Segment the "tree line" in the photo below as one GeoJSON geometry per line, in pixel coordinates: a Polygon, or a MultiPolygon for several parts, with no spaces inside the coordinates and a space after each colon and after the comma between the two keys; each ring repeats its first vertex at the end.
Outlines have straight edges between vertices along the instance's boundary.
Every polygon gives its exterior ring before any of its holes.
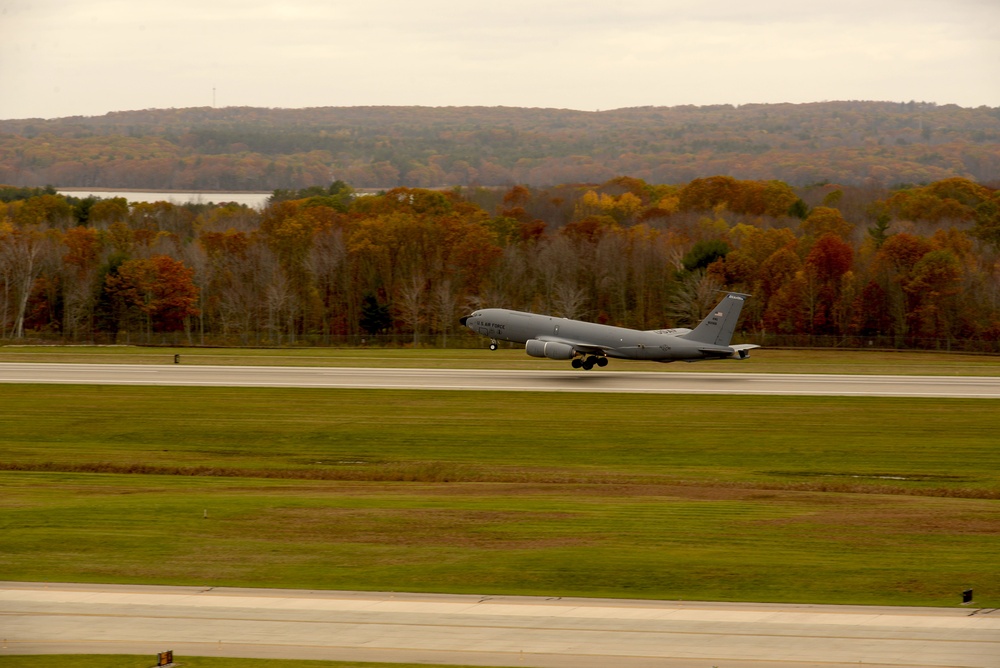
{"type": "Polygon", "coordinates": [[[337,178],[360,188],[526,185],[545,188],[565,183],[601,183],[624,173],[651,183],[682,183],[707,174],[727,174],[743,180],[781,180],[796,187],[826,181],[850,185],[924,183],[957,176],[988,184],[1000,174],[1000,109],[911,102],[826,102],[810,104],[733,105],[652,107],[598,111],[488,107],[358,107],[301,109],[205,108],[115,112],[103,116],[50,119],[0,120],[0,183],[118,188],[200,190],[269,190],[325,186],[337,178]]]}
{"type": "Polygon", "coordinates": [[[591,185],[436,190],[400,188],[362,197],[340,180],[326,187],[276,191],[262,211],[235,204],[138,203],[119,198],[65,198],[50,188],[0,187],[0,339],[39,338],[69,342],[163,342],[197,344],[274,345],[355,343],[376,338],[415,344],[474,344],[474,338],[458,326],[458,318],[477,306],[498,306],[643,329],[695,325],[715,302],[719,289],[752,293],[740,323],[740,336],[754,342],[961,348],[1000,351],[1000,192],[960,177],[894,190],[824,184],[798,189],[780,181],[756,181],[716,175],[679,185],[657,185],[626,176],[591,185]]]}

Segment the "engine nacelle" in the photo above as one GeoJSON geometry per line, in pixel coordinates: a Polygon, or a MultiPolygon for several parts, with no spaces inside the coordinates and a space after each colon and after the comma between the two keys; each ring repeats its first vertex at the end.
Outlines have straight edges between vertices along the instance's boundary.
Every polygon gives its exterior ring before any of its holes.
{"type": "Polygon", "coordinates": [[[568,344],[557,342],[548,342],[532,339],[526,342],[525,348],[526,352],[529,356],[559,360],[565,360],[572,359],[576,354],[574,348],[568,344]]]}

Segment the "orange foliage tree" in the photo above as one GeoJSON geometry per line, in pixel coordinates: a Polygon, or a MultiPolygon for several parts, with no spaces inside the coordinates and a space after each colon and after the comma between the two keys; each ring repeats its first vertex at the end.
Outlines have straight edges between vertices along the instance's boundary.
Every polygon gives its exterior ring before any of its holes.
{"type": "Polygon", "coordinates": [[[157,255],[147,259],[129,260],[121,264],[116,273],[107,275],[106,288],[109,293],[121,299],[127,307],[136,309],[143,315],[147,326],[152,332],[172,332],[183,328],[186,320],[199,312],[195,306],[199,292],[193,281],[193,271],[178,260],[162,255],[157,255]]]}

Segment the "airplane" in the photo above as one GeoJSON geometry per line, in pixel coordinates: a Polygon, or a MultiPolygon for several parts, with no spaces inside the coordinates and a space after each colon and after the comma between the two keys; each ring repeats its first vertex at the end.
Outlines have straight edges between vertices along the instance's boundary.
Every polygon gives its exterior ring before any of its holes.
{"type": "Polygon", "coordinates": [[[695,329],[678,328],[643,331],[551,316],[497,308],[479,309],[458,321],[473,331],[491,338],[490,349],[497,350],[499,341],[523,343],[528,356],[558,360],[571,360],[572,368],[588,370],[607,366],[609,358],[664,362],[683,361],[690,362],[713,359],[747,359],[750,350],[760,346],[751,344],[730,345],[731,338],[746,298],[751,295],[728,291],[724,298],[695,329]]]}

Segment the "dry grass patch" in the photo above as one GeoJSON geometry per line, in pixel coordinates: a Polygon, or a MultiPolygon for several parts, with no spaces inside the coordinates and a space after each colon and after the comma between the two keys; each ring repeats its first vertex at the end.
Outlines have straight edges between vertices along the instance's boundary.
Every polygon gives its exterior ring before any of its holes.
{"type": "Polygon", "coordinates": [[[849,495],[827,495],[824,499],[831,508],[815,511],[803,516],[760,520],[761,524],[806,528],[836,536],[838,531],[855,531],[872,532],[880,535],[893,534],[924,535],[929,539],[979,535],[990,536],[1000,535],[1000,506],[994,503],[975,504],[958,507],[951,504],[940,504],[930,500],[916,500],[880,497],[877,502],[849,495]]]}
{"type": "Polygon", "coordinates": [[[239,534],[248,531],[258,535],[265,533],[277,539],[298,542],[315,542],[362,543],[372,545],[438,547],[514,550],[581,546],[595,541],[581,536],[541,535],[523,536],[520,527],[570,520],[574,514],[531,511],[500,511],[422,508],[395,509],[391,508],[273,508],[253,519],[241,521],[232,528],[239,534]]]}

